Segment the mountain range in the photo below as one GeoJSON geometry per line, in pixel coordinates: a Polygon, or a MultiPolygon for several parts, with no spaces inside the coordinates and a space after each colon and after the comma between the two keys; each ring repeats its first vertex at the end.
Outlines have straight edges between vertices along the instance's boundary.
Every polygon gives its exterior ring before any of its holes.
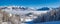
{"type": "Polygon", "coordinates": [[[46,11],[51,9],[47,7],[37,8],[39,9],[29,7],[25,7],[19,6],[20,7],[16,6],[18,7],[13,6],[9,6],[3,7],[4,6],[0,7],[0,9],[9,9],[16,10],[27,11],[46,11]]]}

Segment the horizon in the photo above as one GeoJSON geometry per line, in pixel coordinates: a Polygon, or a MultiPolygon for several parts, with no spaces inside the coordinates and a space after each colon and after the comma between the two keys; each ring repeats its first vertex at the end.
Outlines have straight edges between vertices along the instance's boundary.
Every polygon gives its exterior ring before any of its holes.
{"type": "MultiPolygon", "coordinates": [[[[11,5],[7,6],[0,6],[1,7],[25,7],[25,8],[28,6],[22,6],[14,5],[11,5]]],[[[37,9],[42,8],[44,7],[27,7],[29,8],[34,8],[37,9]]],[[[60,7],[60,6],[56,7],[47,7],[50,8],[56,8],[60,7]]],[[[46,7],[48,6],[43,6],[46,7]]]]}

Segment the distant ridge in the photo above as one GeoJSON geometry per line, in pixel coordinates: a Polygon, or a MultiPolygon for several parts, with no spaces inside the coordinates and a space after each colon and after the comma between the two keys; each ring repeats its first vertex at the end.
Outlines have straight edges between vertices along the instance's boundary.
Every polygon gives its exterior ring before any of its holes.
{"type": "Polygon", "coordinates": [[[36,10],[39,11],[45,11],[50,9],[47,7],[43,7],[39,9],[36,10]]]}

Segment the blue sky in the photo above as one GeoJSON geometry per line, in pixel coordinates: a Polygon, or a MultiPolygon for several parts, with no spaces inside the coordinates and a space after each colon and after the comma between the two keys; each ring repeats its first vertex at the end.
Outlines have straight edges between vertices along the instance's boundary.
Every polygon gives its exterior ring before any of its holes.
{"type": "Polygon", "coordinates": [[[56,7],[60,6],[60,0],[0,0],[0,6],[5,6],[12,5],[16,5],[21,6],[19,5],[23,6],[32,7],[47,7],[45,6],[50,7],[56,7]]]}

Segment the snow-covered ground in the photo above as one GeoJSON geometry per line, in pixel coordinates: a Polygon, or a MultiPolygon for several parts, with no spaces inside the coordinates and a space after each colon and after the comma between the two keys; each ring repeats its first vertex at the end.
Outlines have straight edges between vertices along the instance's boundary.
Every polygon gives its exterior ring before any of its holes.
{"type": "Polygon", "coordinates": [[[32,23],[21,23],[24,24],[60,24],[60,21],[50,21],[52,22],[48,22],[36,23],[30,22],[32,23]]]}

